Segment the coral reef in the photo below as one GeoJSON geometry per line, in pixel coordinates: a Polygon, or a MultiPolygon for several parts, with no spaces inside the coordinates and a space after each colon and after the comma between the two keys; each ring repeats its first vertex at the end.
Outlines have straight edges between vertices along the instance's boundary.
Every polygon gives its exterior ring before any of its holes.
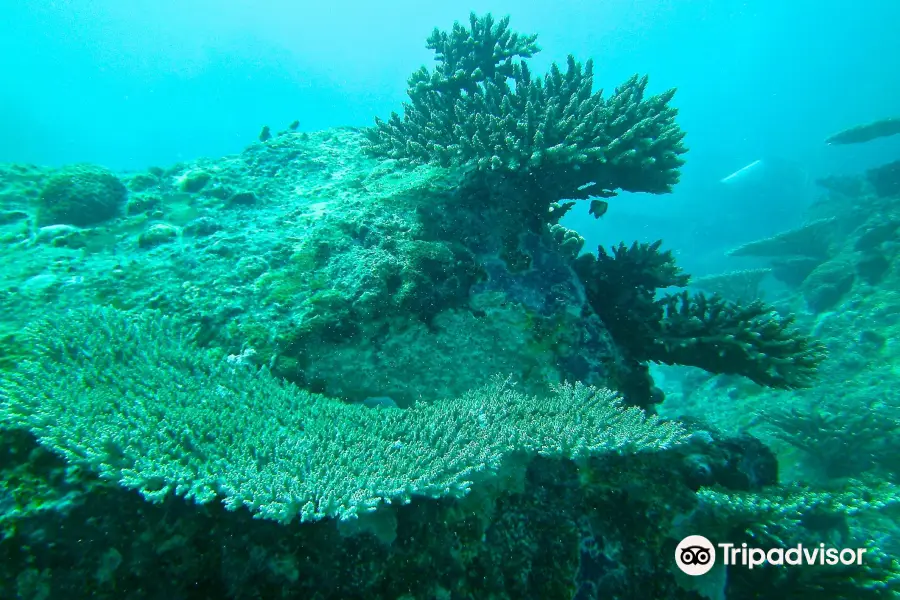
{"type": "Polygon", "coordinates": [[[828,193],[810,207],[809,220],[824,228],[822,236],[799,231],[785,232],[779,243],[750,244],[760,248],[807,256],[815,265],[780,296],[779,308],[799,315],[795,325],[810,332],[828,348],[828,356],[809,387],[784,393],[771,388],[743,386],[733,377],[665,371],[668,383],[659,378],[667,397],[660,414],[702,418],[708,427],[718,427],[727,432],[751,432],[778,456],[780,485],[745,493],[728,492],[712,486],[700,491],[695,524],[701,529],[726,528],[729,541],[764,548],[819,544],[866,549],[863,565],[756,571],[729,569],[724,595],[742,597],[739,590],[747,586],[768,597],[811,594],[825,598],[891,598],[897,595],[900,583],[897,513],[898,456],[896,450],[897,426],[900,352],[895,342],[900,324],[898,217],[900,194],[877,195],[864,174],[833,178],[828,193]]]}
{"type": "MultiPolygon", "coordinates": [[[[853,544],[896,503],[891,485],[868,488],[858,482],[848,490],[813,490],[796,486],[777,487],[771,454],[753,438],[726,438],[714,432],[698,432],[689,443],[663,451],[629,456],[603,455],[578,466],[568,461],[538,459],[500,488],[479,488],[462,500],[418,499],[408,505],[388,507],[383,519],[339,524],[331,520],[286,525],[253,518],[248,510],[227,511],[216,503],[200,509],[174,496],[159,504],[147,504],[138,495],[69,466],[41,448],[26,434],[1,432],[10,456],[0,466],[3,479],[35,491],[32,502],[43,502],[43,511],[2,503],[4,534],[0,542],[0,596],[113,598],[282,596],[334,598],[465,597],[535,598],[616,596],[698,600],[709,595],[692,590],[694,583],[674,576],[670,561],[676,541],[689,532],[702,531],[712,539],[771,543],[773,534],[787,546],[827,539],[853,544]],[[770,536],[752,538],[747,531],[770,536]]],[[[789,574],[748,580],[746,569],[731,566],[722,577],[710,575],[705,581],[723,597],[750,597],[763,588],[773,597],[804,596],[837,584],[842,597],[878,598],[895,586],[896,562],[874,548],[862,569],[839,569],[836,579],[789,574]]]]}
{"type": "MultiPolygon", "coordinates": [[[[585,239],[559,222],[579,199],[599,218],[618,190],[666,194],[677,181],[685,150],[670,91],[649,97],[646,78],[632,77],[605,99],[593,86],[593,63],[573,59],[536,78],[525,60],[537,53],[536,37],[512,33],[507,19],[471,16],[469,23],[429,37],[438,65],[412,74],[405,111],[367,130],[270,131],[239,154],[118,175],[91,168],[0,167],[0,486],[0,597],[614,598],[678,599],[821,596],[826,579],[837,597],[876,598],[895,590],[898,570],[889,539],[864,567],[811,577],[792,571],[768,579],[724,566],[700,585],[673,572],[673,548],[687,532],[720,540],[794,544],[818,538],[872,546],[864,531],[895,532],[896,474],[887,439],[895,429],[871,399],[898,378],[891,371],[872,376],[871,363],[897,360],[893,332],[899,325],[897,211],[890,196],[850,204],[837,194],[805,228],[743,251],[800,261],[799,292],[773,307],[753,299],[667,291],[692,284],[660,242],[617,246],[580,256],[585,239]],[[860,481],[833,481],[825,465],[822,486],[790,484],[800,470],[850,441],[862,453],[860,481]],[[697,366],[691,394],[665,400],[651,373],[671,364],[697,366]],[[849,379],[861,386],[859,397],[818,404],[812,400],[849,379]],[[80,201],[82,221],[47,216],[80,201]],[[787,316],[802,301],[820,312],[787,316]],[[816,447],[809,428],[827,428],[816,447]]],[[[758,284],[761,270],[743,273],[748,288],[758,284]]]]}
{"type": "Polygon", "coordinates": [[[506,203],[532,231],[547,220],[550,204],[558,200],[613,196],[619,190],[659,194],[668,192],[678,180],[684,134],[673,120],[677,111],[669,106],[674,90],[646,97],[647,78],[632,77],[607,98],[593,88],[593,62],[580,63],[570,56],[564,72],[554,63],[543,78],[533,76],[525,60],[539,51],[535,35],[521,35],[510,31],[508,17],[495,22],[490,14],[478,18],[473,12],[468,28],[456,23],[450,33],[437,30],[428,38],[428,48],[435,51],[438,64],[431,73],[424,67],[409,77],[409,99],[402,117],[395,113],[366,131],[369,152],[375,156],[399,159],[407,163],[467,167],[482,186],[503,188],[491,200],[506,203]]]}
{"type": "Polygon", "coordinates": [[[375,510],[383,503],[409,503],[413,496],[460,497],[468,493],[474,482],[498,471],[511,458],[539,456],[578,459],[606,452],[656,451],[680,443],[686,436],[677,424],[647,419],[638,408],[623,408],[613,392],[576,385],[560,385],[550,397],[538,399],[516,392],[509,381],[497,380],[460,398],[419,404],[407,410],[367,408],[309,394],[240,364],[240,358],[213,360],[189,342],[192,334],[169,319],[147,313],[135,318],[106,308],[63,314],[32,328],[26,341],[35,351],[32,358],[22,361],[0,388],[0,416],[7,426],[30,429],[44,445],[126,487],[137,489],[149,500],[161,501],[171,492],[204,504],[220,496],[230,509],[246,506],[264,518],[285,522],[336,517],[344,521],[375,510]]]}
{"type": "Polygon", "coordinates": [[[248,510],[229,511],[214,503],[201,508],[174,496],[157,505],[144,502],[139,495],[70,467],[38,446],[26,434],[2,440],[14,450],[0,468],[3,477],[39,489],[59,474],[69,473],[65,503],[46,496],[45,510],[7,511],[4,536],[0,541],[0,594],[4,597],[85,597],[105,598],[214,597],[427,598],[431,597],[562,598],[596,595],[698,600],[698,595],[681,588],[670,570],[675,524],[696,505],[695,491],[684,482],[703,465],[703,481],[724,490],[755,491],[772,480],[731,488],[760,457],[747,441],[712,438],[662,452],[594,458],[580,467],[569,461],[537,459],[503,487],[477,489],[463,500],[418,499],[409,505],[387,507],[382,520],[338,523],[332,520],[285,524],[253,518],[248,510]]]}
{"type": "Polygon", "coordinates": [[[812,564],[797,568],[761,569],[729,568],[725,597],[743,597],[741,590],[749,588],[768,597],[813,596],[837,600],[848,598],[883,599],[895,597],[900,590],[900,561],[893,557],[890,549],[871,543],[871,532],[887,520],[897,505],[897,488],[891,484],[868,485],[862,482],[852,481],[838,489],[816,490],[800,485],[772,487],[762,491],[724,493],[720,490],[706,489],[699,493],[700,506],[695,514],[696,523],[705,529],[726,530],[728,541],[736,546],[742,543],[767,551],[774,548],[796,548],[800,543],[805,549],[823,547],[837,548],[865,548],[864,559],[860,565],[830,565],[812,564]]]}
{"type": "Polygon", "coordinates": [[[200,343],[219,355],[246,355],[248,361],[311,391],[354,402],[386,395],[405,407],[422,398],[453,398],[480,386],[496,373],[514,374],[524,394],[544,394],[549,384],[570,380],[605,387],[619,359],[615,346],[600,322],[580,318],[584,295],[569,265],[580,241],[558,229],[515,238],[523,260],[515,272],[500,258],[505,242],[493,224],[495,213],[474,210],[460,189],[458,174],[429,166],[402,173],[368,158],[360,151],[361,134],[347,128],[317,133],[285,133],[236,155],[122,176],[130,191],[126,211],[99,226],[36,225],[40,191],[56,170],[13,168],[0,172],[8,181],[2,209],[25,214],[0,225],[0,307],[7,318],[0,322],[0,337],[9,336],[13,348],[25,325],[48,309],[98,304],[128,309],[151,308],[178,315],[201,330],[200,343]],[[235,201],[253,191],[255,202],[235,201]]]}
{"type": "Polygon", "coordinates": [[[776,438],[801,451],[809,471],[820,473],[827,478],[841,478],[866,473],[892,478],[900,473],[900,458],[895,447],[895,441],[900,433],[900,397],[894,389],[885,388],[879,398],[870,398],[871,390],[863,389],[837,390],[830,394],[814,396],[807,402],[794,406],[773,407],[760,415],[759,424],[767,427],[776,438]]]}
{"type": "Polygon", "coordinates": [[[889,274],[896,251],[898,224],[900,220],[896,199],[899,194],[891,192],[886,195],[878,195],[861,186],[856,197],[846,197],[852,190],[831,194],[813,204],[809,212],[814,215],[829,215],[813,219],[801,226],[764,239],[751,242],[729,251],[728,256],[767,258],[774,277],[801,292],[808,308],[817,313],[823,313],[833,309],[846,299],[856,284],[880,285],[889,274]]]}

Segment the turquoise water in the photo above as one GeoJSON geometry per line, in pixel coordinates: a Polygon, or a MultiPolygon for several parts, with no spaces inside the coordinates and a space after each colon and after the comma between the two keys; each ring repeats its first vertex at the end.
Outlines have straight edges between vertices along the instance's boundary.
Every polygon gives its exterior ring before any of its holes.
{"type": "Polygon", "coordinates": [[[0,8],[0,249],[0,597],[43,598],[617,598],[894,597],[900,587],[896,522],[900,299],[900,82],[900,8],[889,2],[733,2],[481,3],[477,5],[115,2],[24,2],[0,8]]]}

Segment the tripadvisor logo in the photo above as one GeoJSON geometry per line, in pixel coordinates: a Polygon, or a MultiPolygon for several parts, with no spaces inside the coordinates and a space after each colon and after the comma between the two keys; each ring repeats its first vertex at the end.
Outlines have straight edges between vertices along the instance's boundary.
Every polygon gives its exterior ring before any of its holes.
{"type": "Polygon", "coordinates": [[[698,576],[706,573],[711,570],[715,563],[715,547],[707,538],[697,535],[692,535],[683,539],[678,545],[675,552],[676,563],[681,570],[687,574],[693,576],[698,576]]]}
{"type": "Polygon", "coordinates": [[[864,548],[848,548],[840,549],[820,544],[814,547],[806,547],[801,544],[787,549],[781,548],[764,549],[749,547],[745,542],[738,547],[730,543],[720,543],[715,545],[703,536],[692,535],[683,539],[676,548],[675,555],[676,564],[685,573],[692,576],[702,575],[710,571],[716,562],[716,547],[721,550],[722,564],[728,566],[744,566],[750,569],[767,564],[778,566],[819,565],[862,565],[862,555],[868,550],[864,548]]]}

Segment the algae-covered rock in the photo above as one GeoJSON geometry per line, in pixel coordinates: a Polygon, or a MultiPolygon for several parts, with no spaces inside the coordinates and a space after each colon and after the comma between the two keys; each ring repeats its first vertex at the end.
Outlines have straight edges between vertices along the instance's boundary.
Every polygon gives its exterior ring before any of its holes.
{"type": "Polygon", "coordinates": [[[86,227],[102,222],[117,216],[127,197],[127,189],[115,174],[104,168],[93,165],[74,165],[61,170],[49,178],[39,196],[38,225],[65,224],[86,227]]]}
{"type": "Polygon", "coordinates": [[[127,203],[125,211],[128,216],[132,216],[144,213],[148,213],[159,208],[162,202],[160,197],[154,194],[148,193],[139,193],[131,195],[127,203]]]}
{"type": "Polygon", "coordinates": [[[228,198],[227,203],[228,207],[241,206],[254,206],[258,201],[256,195],[251,191],[236,192],[228,198]]]}
{"type": "Polygon", "coordinates": [[[178,237],[178,229],[171,225],[163,223],[155,223],[142,232],[138,239],[138,245],[142,248],[150,248],[175,241],[178,237]]]}
{"type": "Polygon", "coordinates": [[[134,192],[143,192],[158,186],[160,182],[158,175],[148,172],[146,173],[138,173],[133,175],[127,179],[127,185],[130,190],[134,192]]]}
{"type": "Polygon", "coordinates": [[[834,260],[823,264],[814,270],[805,280],[803,286],[803,293],[810,308],[815,312],[821,312],[833,308],[852,288],[855,278],[854,274],[855,270],[851,262],[843,260],[834,260]]]}
{"type": "Polygon", "coordinates": [[[192,171],[187,173],[179,179],[179,187],[182,192],[195,193],[200,191],[208,184],[212,177],[210,174],[204,171],[192,171]]]}

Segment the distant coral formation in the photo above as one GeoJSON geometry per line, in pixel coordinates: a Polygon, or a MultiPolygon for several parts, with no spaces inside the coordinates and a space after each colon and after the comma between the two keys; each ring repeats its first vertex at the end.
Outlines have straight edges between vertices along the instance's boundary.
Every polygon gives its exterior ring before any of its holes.
{"type": "Polygon", "coordinates": [[[900,195],[900,159],[880,166],[867,171],[866,175],[878,195],[884,197],[890,197],[900,195]]]}
{"type": "Polygon", "coordinates": [[[713,274],[700,277],[692,277],[690,281],[691,287],[719,295],[727,299],[748,302],[761,298],[762,292],[759,286],[772,271],[772,268],[756,268],[754,269],[744,269],[713,274]]]}
{"type": "Polygon", "coordinates": [[[856,126],[833,135],[826,139],[826,143],[832,145],[854,144],[867,142],[882,137],[886,137],[900,134],[900,118],[887,118],[867,124],[856,126]]]}
{"type": "Polygon", "coordinates": [[[833,254],[835,245],[841,237],[841,224],[836,217],[827,217],[810,221],[792,229],[787,230],[766,238],[745,243],[726,252],[726,256],[767,258],[773,277],[790,285],[799,286],[810,274],[833,254]]]}

